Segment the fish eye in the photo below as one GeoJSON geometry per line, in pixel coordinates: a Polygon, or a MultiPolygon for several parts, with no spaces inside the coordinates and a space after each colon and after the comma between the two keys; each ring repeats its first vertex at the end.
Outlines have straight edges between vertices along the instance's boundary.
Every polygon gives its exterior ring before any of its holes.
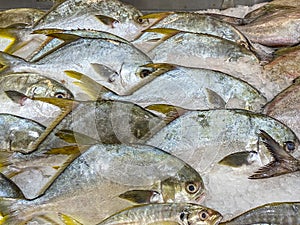
{"type": "Polygon", "coordinates": [[[206,221],[209,217],[209,213],[205,210],[203,210],[198,213],[200,214],[198,214],[201,221],[206,221]]]}
{"type": "Polygon", "coordinates": [[[152,71],[147,69],[144,69],[140,71],[140,77],[143,78],[147,77],[148,76],[152,73],[152,71]]]}
{"type": "Polygon", "coordinates": [[[65,94],[61,92],[58,92],[53,95],[57,98],[66,98],[66,95],[65,94]]]}
{"type": "Polygon", "coordinates": [[[294,151],[296,147],[294,142],[290,141],[286,141],[288,142],[284,142],[284,149],[289,152],[293,152],[294,151]]]}
{"type": "Polygon", "coordinates": [[[180,220],[183,221],[184,221],[184,220],[186,217],[186,213],[185,212],[181,212],[180,215],[180,220]]]}
{"type": "Polygon", "coordinates": [[[189,182],[191,183],[187,183],[185,188],[188,193],[192,194],[196,193],[199,189],[199,186],[195,183],[189,182]]]}
{"type": "Polygon", "coordinates": [[[144,19],[140,17],[137,17],[136,20],[139,24],[143,24],[149,21],[147,20],[149,19],[144,19]]]}

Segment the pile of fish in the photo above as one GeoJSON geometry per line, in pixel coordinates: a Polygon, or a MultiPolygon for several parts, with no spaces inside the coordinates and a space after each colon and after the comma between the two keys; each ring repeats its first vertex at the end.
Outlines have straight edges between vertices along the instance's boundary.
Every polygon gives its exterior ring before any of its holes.
{"type": "Polygon", "coordinates": [[[263,4],[242,16],[226,15],[221,12],[164,12],[144,14],[134,7],[117,0],[60,0],[48,11],[33,9],[12,9],[0,12],[0,101],[2,105],[0,109],[0,224],[17,225],[23,224],[84,225],[140,224],[163,225],[169,224],[246,225],[254,224],[299,225],[300,221],[300,139],[300,5],[296,0],[285,1],[277,0],[263,4]]]}

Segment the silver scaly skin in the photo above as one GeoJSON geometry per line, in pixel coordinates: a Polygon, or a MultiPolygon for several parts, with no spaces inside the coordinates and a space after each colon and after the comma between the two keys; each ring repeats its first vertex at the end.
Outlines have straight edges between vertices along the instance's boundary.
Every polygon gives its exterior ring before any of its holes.
{"type": "Polygon", "coordinates": [[[182,203],[174,203],[170,204],[156,204],[132,207],[122,211],[116,214],[111,216],[97,225],[119,225],[123,224],[138,225],[142,225],[153,224],[162,225],[172,223],[170,224],[187,225],[217,225],[222,218],[220,213],[204,206],[194,204],[182,203]]]}
{"type": "Polygon", "coordinates": [[[204,191],[203,181],[199,174],[191,167],[179,159],[154,147],[139,145],[110,145],[96,144],[98,145],[88,146],[81,148],[82,154],[78,157],[63,171],[46,191],[43,195],[33,200],[1,199],[1,213],[6,216],[6,224],[19,224],[30,220],[36,216],[46,216],[52,212],[58,212],[69,216],[86,225],[95,224],[95,221],[100,221],[120,210],[138,203],[190,202],[196,200],[203,195],[204,191]]]}

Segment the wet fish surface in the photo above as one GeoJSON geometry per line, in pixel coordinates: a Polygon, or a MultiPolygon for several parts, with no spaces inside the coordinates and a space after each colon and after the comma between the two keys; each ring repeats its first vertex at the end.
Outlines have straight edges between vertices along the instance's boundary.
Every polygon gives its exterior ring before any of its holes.
{"type": "Polygon", "coordinates": [[[132,45],[114,40],[97,39],[89,38],[80,38],[77,40],[67,44],[36,62],[32,63],[27,62],[19,58],[13,57],[7,54],[2,53],[1,62],[8,67],[10,71],[20,72],[24,71],[29,72],[36,72],[46,76],[50,76],[54,79],[59,80],[63,80],[65,85],[70,89],[76,97],[76,89],[70,85],[64,71],[73,71],[86,74],[97,80],[97,81],[120,94],[126,94],[139,85],[144,84],[153,77],[156,77],[150,75],[155,72],[152,67],[151,69],[142,66],[152,62],[150,58],[132,45]],[[9,66],[15,63],[15,66],[11,67],[9,66]]]}
{"type": "Polygon", "coordinates": [[[153,224],[162,225],[168,223],[179,224],[177,225],[190,224],[192,225],[197,224],[202,224],[213,225],[217,224],[222,218],[221,214],[215,211],[204,206],[193,204],[174,204],[156,204],[134,207],[133,207],[111,216],[97,225],[120,224],[134,224],[138,225],[153,224]]]}
{"type": "Polygon", "coordinates": [[[247,83],[242,81],[227,74],[212,70],[179,66],[171,64],[164,64],[156,63],[147,65],[166,71],[130,95],[124,96],[119,96],[108,90],[101,92],[104,88],[95,81],[83,76],[80,77],[78,85],[85,91],[96,98],[127,101],[140,105],[144,107],[154,104],[168,104],[188,109],[200,110],[218,108],[243,108],[259,112],[267,101],[261,93],[247,83]]]}
{"type": "Polygon", "coordinates": [[[254,224],[258,225],[262,224],[275,225],[294,225],[300,223],[300,202],[274,202],[276,203],[271,203],[260,206],[252,209],[228,221],[220,223],[220,225],[247,225],[254,224]]]}
{"type": "Polygon", "coordinates": [[[2,199],[1,204],[1,210],[5,214],[12,210],[17,212],[6,216],[6,224],[17,224],[28,221],[34,217],[42,215],[47,216],[47,213],[58,212],[68,215],[84,224],[95,224],[95,221],[100,221],[118,211],[133,204],[140,203],[176,202],[195,201],[203,195],[204,189],[201,177],[192,167],[175,157],[158,149],[149,146],[135,145],[107,145],[97,144],[85,149],[81,148],[82,154],[71,163],[46,191],[42,196],[33,200],[2,199]],[[83,203],[86,207],[81,207],[83,203]]]}

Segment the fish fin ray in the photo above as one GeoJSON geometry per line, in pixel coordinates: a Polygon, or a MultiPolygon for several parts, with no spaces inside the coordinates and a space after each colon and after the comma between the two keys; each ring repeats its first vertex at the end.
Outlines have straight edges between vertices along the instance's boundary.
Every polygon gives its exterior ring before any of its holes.
{"type": "Polygon", "coordinates": [[[212,90],[208,88],[205,88],[206,92],[207,99],[209,104],[214,108],[223,109],[225,109],[226,103],[224,100],[219,94],[212,90]]]}
{"type": "Polygon", "coordinates": [[[118,22],[119,21],[111,17],[103,15],[95,15],[95,16],[99,21],[108,26],[114,27],[114,22],[118,22]]]}
{"type": "Polygon", "coordinates": [[[172,121],[182,115],[189,110],[185,109],[184,109],[180,107],[164,104],[152,104],[154,105],[150,105],[146,107],[145,108],[145,109],[150,111],[154,113],[154,114],[157,113],[162,114],[165,116],[164,120],[168,123],[172,121]]]}
{"type": "Polygon", "coordinates": [[[81,133],[70,130],[62,129],[64,130],[59,130],[55,135],[59,137],[61,139],[69,143],[78,143],[81,145],[90,145],[95,144],[98,142],[97,140],[86,135],[82,134],[81,133]]]}
{"type": "Polygon", "coordinates": [[[96,100],[104,94],[112,91],[100,84],[91,78],[85,75],[75,71],[70,71],[66,70],[68,71],[64,71],[66,75],[79,81],[74,81],[73,83],[78,86],[92,98],[92,100],[96,100]]]}
{"type": "Polygon", "coordinates": [[[59,213],[59,217],[62,222],[66,225],[83,225],[83,224],[79,222],[70,216],[62,213],[59,213]]]}
{"type": "Polygon", "coordinates": [[[276,161],[273,161],[268,164],[260,168],[250,176],[247,178],[252,179],[257,179],[268,178],[276,176],[290,172],[291,171],[289,171],[282,167],[280,163],[276,161]]]}
{"type": "Polygon", "coordinates": [[[120,198],[127,200],[134,203],[142,204],[151,203],[151,199],[155,194],[159,194],[158,192],[150,190],[131,190],[126,192],[125,192],[119,195],[120,198]]]}

